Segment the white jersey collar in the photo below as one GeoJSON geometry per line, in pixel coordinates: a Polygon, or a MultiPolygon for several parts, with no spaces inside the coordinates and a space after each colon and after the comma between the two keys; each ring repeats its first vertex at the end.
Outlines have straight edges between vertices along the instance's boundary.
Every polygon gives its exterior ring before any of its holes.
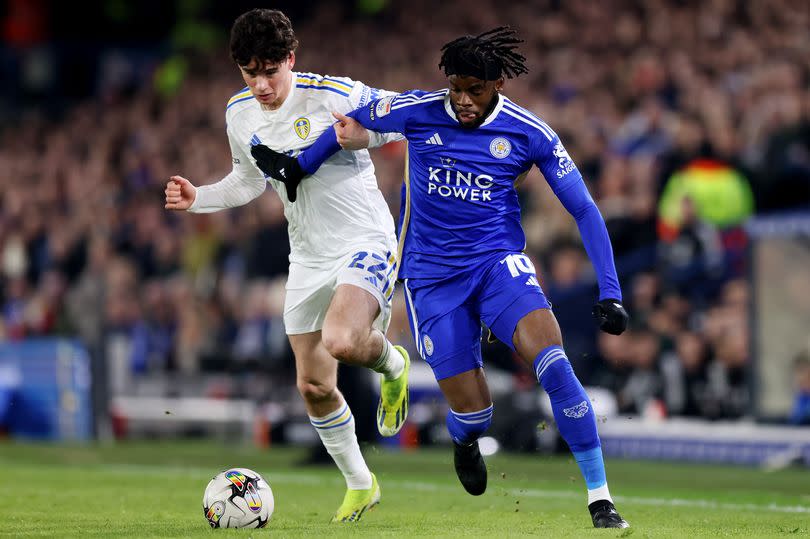
{"type": "MultiPolygon", "coordinates": [[[[492,122],[498,115],[503,107],[504,102],[504,98],[502,94],[498,93],[498,102],[492,111],[482,123],[479,127],[485,126],[492,122]]],[[[449,90],[444,100],[444,106],[447,113],[453,120],[459,123],[450,103],[450,93],[449,90]]]]}

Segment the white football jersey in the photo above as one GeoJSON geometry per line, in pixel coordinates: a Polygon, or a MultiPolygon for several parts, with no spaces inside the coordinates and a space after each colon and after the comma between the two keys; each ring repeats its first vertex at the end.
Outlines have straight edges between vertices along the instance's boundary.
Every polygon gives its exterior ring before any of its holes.
{"type": "MultiPolygon", "coordinates": [[[[189,212],[206,213],[244,204],[260,195],[268,182],[275,188],[284,203],[291,248],[290,261],[305,264],[315,264],[321,261],[345,256],[354,246],[388,244],[393,252],[396,244],[393,219],[382,194],[378,189],[373,164],[367,151],[339,151],[321,166],[313,175],[305,177],[298,187],[296,203],[290,203],[283,183],[265,176],[258,168],[250,153],[251,145],[262,143],[276,151],[297,153],[311,145],[320,134],[334,123],[333,111],[347,113],[381,96],[393,93],[370,88],[361,82],[346,78],[292,72],[292,89],[281,107],[272,111],[263,109],[247,87],[228,100],[226,112],[227,130],[233,161],[233,171],[217,183],[197,188],[197,196],[189,212]]],[[[402,138],[397,134],[377,134],[370,132],[372,147],[402,138]]]]}

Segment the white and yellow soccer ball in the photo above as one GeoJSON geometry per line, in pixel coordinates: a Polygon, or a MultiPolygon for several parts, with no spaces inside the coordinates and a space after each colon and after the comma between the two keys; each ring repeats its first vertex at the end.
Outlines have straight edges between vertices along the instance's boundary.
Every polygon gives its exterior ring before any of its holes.
{"type": "Polygon", "coordinates": [[[272,516],[274,509],[274,498],[271,488],[261,475],[247,468],[232,468],[219,473],[208,483],[203,496],[203,503],[204,515],[212,528],[261,528],[265,526],[272,516]]]}

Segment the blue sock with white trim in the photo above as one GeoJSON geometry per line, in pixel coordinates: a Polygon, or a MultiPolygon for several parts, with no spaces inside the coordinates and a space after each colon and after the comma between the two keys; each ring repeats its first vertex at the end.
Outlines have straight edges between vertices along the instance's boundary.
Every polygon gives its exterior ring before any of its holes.
{"type": "Polygon", "coordinates": [[[451,409],[447,414],[446,423],[448,429],[454,442],[464,445],[468,445],[476,441],[487,429],[491,423],[493,412],[493,404],[487,408],[479,411],[467,413],[460,413],[456,412],[451,409]]]}
{"type": "Polygon", "coordinates": [[[595,417],[590,399],[576,376],[562,347],[556,345],[545,348],[539,353],[534,362],[534,369],[538,380],[549,396],[555,420],[561,435],[569,446],[585,480],[589,495],[589,503],[603,499],[611,500],[607,486],[605,469],[595,417]]]}
{"type": "Polygon", "coordinates": [[[347,488],[356,490],[371,488],[372,482],[371,473],[367,466],[361,453],[355,432],[355,422],[348,404],[344,402],[337,410],[322,417],[309,417],[311,423],[315,428],[324,446],[346,479],[347,488]]]}

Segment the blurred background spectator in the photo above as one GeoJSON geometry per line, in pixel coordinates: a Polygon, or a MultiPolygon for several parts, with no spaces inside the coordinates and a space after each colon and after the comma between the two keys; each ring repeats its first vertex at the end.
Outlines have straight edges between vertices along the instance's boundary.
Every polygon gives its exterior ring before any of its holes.
{"type": "Polygon", "coordinates": [[[794,361],[794,377],[796,386],[795,393],[794,402],[790,417],[790,423],[797,425],[810,425],[810,351],[806,350],[798,355],[794,361]]]}

